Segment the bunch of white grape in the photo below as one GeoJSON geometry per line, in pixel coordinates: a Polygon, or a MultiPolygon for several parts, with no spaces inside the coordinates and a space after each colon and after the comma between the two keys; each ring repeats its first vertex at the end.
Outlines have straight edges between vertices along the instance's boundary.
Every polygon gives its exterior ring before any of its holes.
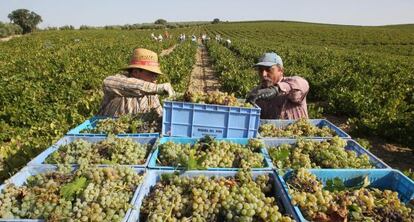
{"type": "Polygon", "coordinates": [[[219,141],[212,139],[204,143],[202,139],[193,145],[187,144],[180,144],[169,141],[159,146],[159,155],[158,159],[161,165],[166,166],[171,166],[186,165],[187,161],[195,160],[200,166],[200,168],[217,167],[256,168],[264,166],[264,158],[260,151],[262,145],[260,141],[253,139],[251,139],[247,145],[236,144],[236,143],[225,141],[219,141]]]}
{"type": "Polygon", "coordinates": [[[345,188],[340,186],[335,189],[325,189],[322,183],[317,179],[315,175],[302,168],[294,173],[288,180],[289,192],[292,198],[292,204],[298,206],[307,220],[312,221],[396,221],[414,221],[414,210],[400,201],[398,197],[398,193],[390,190],[381,190],[376,188],[362,187],[357,187],[345,188]]]}
{"type": "Polygon", "coordinates": [[[183,176],[174,175],[162,180],[155,185],[151,191],[145,198],[140,210],[140,221],[256,221],[260,222],[269,221],[293,221],[290,217],[282,215],[275,199],[272,194],[273,183],[271,177],[267,174],[260,175],[254,180],[251,175],[250,171],[241,171],[234,177],[215,177],[209,178],[205,176],[199,176],[191,178],[183,176]]]}
{"type": "Polygon", "coordinates": [[[81,132],[84,133],[98,133],[111,134],[134,133],[149,133],[160,132],[162,119],[154,109],[151,109],[151,112],[141,113],[134,115],[129,114],[121,116],[118,118],[107,118],[98,120],[94,129],[86,129],[81,132]]]}
{"type": "Polygon", "coordinates": [[[44,219],[47,221],[121,221],[125,216],[128,209],[132,207],[130,203],[132,197],[136,189],[142,180],[142,175],[137,174],[132,168],[124,167],[117,167],[113,168],[97,168],[81,169],[71,172],[67,168],[52,172],[43,173],[32,176],[27,179],[26,183],[18,187],[13,184],[7,184],[0,195],[0,218],[11,218],[44,219]]]}
{"type": "Polygon", "coordinates": [[[142,144],[134,142],[131,138],[118,138],[110,136],[108,138],[96,143],[90,143],[87,141],[79,139],[66,145],[61,146],[58,150],[49,156],[45,161],[45,163],[54,164],[78,164],[82,163],[99,164],[112,164],[137,165],[145,163],[145,159],[149,152],[151,147],[149,144],[142,144]]]}
{"type": "Polygon", "coordinates": [[[269,147],[268,150],[273,163],[280,169],[285,169],[289,168],[293,169],[304,168],[373,168],[368,155],[364,154],[357,156],[356,152],[345,149],[347,142],[339,137],[333,137],[332,139],[324,141],[316,141],[299,139],[296,144],[283,144],[277,147],[269,147]]]}
{"type": "Polygon", "coordinates": [[[241,102],[235,97],[233,93],[229,94],[226,92],[214,91],[206,93],[198,91],[199,92],[186,92],[184,96],[183,100],[187,102],[198,103],[213,104],[230,106],[243,107],[254,107],[249,103],[241,102]]]}
{"type": "Polygon", "coordinates": [[[269,123],[260,125],[259,130],[260,136],[265,137],[332,137],[336,135],[335,131],[326,126],[320,128],[312,124],[306,119],[300,119],[291,124],[290,124],[283,128],[280,128],[273,124],[269,123]]]}

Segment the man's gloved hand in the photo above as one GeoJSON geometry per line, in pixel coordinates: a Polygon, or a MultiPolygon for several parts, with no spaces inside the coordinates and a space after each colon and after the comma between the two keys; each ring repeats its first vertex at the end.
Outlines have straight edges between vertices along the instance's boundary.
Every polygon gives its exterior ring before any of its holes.
{"type": "Polygon", "coordinates": [[[175,93],[170,83],[165,83],[163,84],[158,84],[157,87],[157,92],[161,94],[167,93],[169,97],[171,97],[175,95],[175,93]]]}
{"type": "Polygon", "coordinates": [[[280,90],[278,86],[272,86],[270,87],[256,90],[250,93],[247,98],[246,101],[252,104],[255,104],[257,99],[270,99],[280,94],[280,90]]]}

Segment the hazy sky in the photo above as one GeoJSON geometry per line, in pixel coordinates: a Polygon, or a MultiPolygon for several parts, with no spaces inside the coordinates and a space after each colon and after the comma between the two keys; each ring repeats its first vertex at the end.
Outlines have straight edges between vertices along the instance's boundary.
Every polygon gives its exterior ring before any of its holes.
{"type": "Polygon", "coordinates": [[[211,21],[215,18],[225,21],[266,20],[285,20],[354,25],[386,25],[391,24],[414,23],[414,0],[344,0],[340,1],[334,0],[287,0],[283,1],[277,0],[206,0],[202,1],[196,0],[153,0],[149,1],[129,0],[69,0],[65,1],[59,0],[0,0],[0,21],[9,23],[8,14],[15,9],[23,8],[33,11],[42,16],[43,21],[39,27],[71,25],[78,27],[82,25],[100,26],[109,25],[119,25],[152,22],[159,18],[163,18],[169,21],[211,21]]]}

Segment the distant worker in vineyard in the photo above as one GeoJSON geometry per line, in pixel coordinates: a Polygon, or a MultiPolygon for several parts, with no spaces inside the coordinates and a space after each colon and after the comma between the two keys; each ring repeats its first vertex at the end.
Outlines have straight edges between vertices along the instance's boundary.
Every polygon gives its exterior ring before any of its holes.
{"type": "Polygon", "coordinates": [[[104,97],[99,110],[98,115],[105,116],[116,117],[127,114],[135,114],[147,112],[150,112],[151,109],[155,109],[160,116],[162,115],[162,108],[157,94],[167,94],[170,96],[174,96],[174,91],[170,83],[156,84],[156,80],[159,75],[163,75],[158,62],[158,57],[155,52],[142,48],[138,48],[133,51],[133,53],[128,67],[123,68],[124,72],[105,78],[103,85],[104,97]]]}
{"type": "Polygon", "coordinates": [[[226,39],[225,43],[227,47],[230,47],[231,45],[231,40],[230,39],[226,39]]]}
{"type": "Polygon", "coordinates": [[[261,81],[261,84],[252,90],[247,97],[247,101],[253,104],[257,104],[261,109],[261,119],[291,119],[308,118],[306,98],[309,90],[309,83],[303,78],[298,76],[284,77],[284,71],[282,59],[276,53],[270,52],[272,53],[265,53],[254,66],[257,70],[261,81]]]}

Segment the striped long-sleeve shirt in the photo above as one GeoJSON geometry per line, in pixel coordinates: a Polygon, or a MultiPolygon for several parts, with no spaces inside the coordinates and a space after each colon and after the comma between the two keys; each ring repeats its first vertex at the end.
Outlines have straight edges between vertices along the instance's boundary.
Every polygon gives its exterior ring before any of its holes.
{"type": "MultiPolygon", "coordinates": [[[[280,88],[281,94],[269,100],[258,100],[257,104],[261,109],[261,119],[291,119],[308,118],[307,105],[306,100],[306,96],[309,90],[309,85],[307,81],[303,78],[296,76],[291,77],[283,77],[281,81],[277,84],[280,88]]],[[[259,86],[254,89],[255,91],[261,87],[259,86]]]]}
{"type": "Polygon", "coordinates": [[[104,97],[99,110],[98,115],[105,116],[116,117],[127,114],[133,114],[149,112],[153,107],[161,117],[162,113],[162,108],[157,93],[157,84],[134,78],[130,78],[122,74],[116,74],[116,75],[107,77],[104,81],[103,84],[104,97]]]}

